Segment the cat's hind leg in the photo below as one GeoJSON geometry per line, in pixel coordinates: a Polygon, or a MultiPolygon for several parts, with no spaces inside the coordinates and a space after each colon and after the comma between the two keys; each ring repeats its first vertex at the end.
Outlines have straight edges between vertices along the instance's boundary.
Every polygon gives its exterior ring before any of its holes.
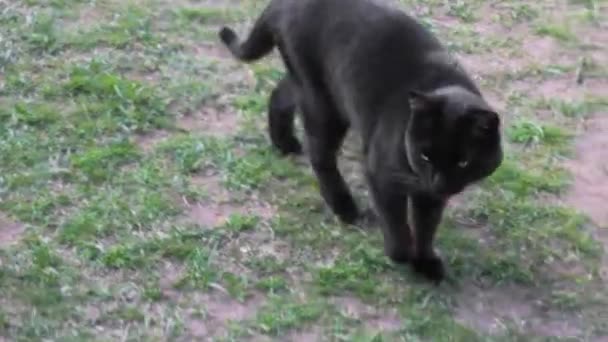
{"type": "Polygon", "coordinates": [[[337,161],[337,154],[349,128],[349,124],[340,117],[335,107],[324,91],[320,90],[303,91],[300,102],[305,131],[306,133],[311,164],[319,183],[321,195],[327,204],[343,223],[352,224],[359,218],[359,211],[346,183],[338,168],[337,161]]]}
{"type": "Polygon", "coordinates": [[[270,95],[268,108],[268,128],[270,137],[273,144],[283,155],[292,154],[300,154],[302,151],[302,147],[294,133],[294,126],[295,112],[297,108],[297,102],[298,90],[296,85],[288,73],[284,78],[281,79],[270,95]]]}

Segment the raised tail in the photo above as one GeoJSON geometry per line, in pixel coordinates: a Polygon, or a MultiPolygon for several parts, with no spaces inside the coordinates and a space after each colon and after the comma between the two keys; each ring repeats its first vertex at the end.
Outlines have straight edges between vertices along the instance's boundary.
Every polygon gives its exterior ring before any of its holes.
{"type": "Polygon", "coordinates": [[[222,27],[219,33],[219,38],[235,58],[243,62],[251,62],[261,58],[271,52],[275,45],[272,33],[269,28],[267,23],[268,17],[268,10],[266,10],[256,22],[246,41],[241,42],[234,30],[228,27],[222,27]]]}

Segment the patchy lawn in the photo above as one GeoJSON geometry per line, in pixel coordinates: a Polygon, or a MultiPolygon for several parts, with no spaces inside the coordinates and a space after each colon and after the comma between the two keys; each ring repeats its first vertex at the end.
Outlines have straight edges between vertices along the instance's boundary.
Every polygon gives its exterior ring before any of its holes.
{"type": "MultiPolygon", "coordinates": [[[[449,267],[450,279],[437,288],[413,275],[409,269],[393,265],[383,254],[379,228],[344,226],[325,208],[306,158],[281,158],[271,149],[265,131],[268,92],[284,71],[276,55],[253,65],[241,65],[230,58],[215,39],[218,27],[228,22],[246,32],[266,1],[224,0],[17,0],[0,2],[0,340],[196,340],[367,341],[608,340],[608,210],[608,8],[598,0],[482,1],[401,0],[400,4],[432,28],[475,76],[487,97],[503,113],[506,148],[505,164],[488,180],[453,200],[439,234],[438,245],[449,267]]],[[[342,155],[342,166],[361,203],[369,203],[361,177],[357,141],[349,137],[342,155]]]]}

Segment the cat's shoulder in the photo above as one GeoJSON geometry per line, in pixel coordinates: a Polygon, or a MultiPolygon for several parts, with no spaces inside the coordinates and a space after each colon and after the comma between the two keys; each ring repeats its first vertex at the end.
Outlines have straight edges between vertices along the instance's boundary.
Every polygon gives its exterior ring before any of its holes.
{"type": "Polygon", "coordinates": [[[462,67],[462,65],[455,55],[446,50],[442,49],[441,50],[437,50],[427,53],[426,60],[428,64],[453,68],[456,68],[464,70],[462,67]]]}

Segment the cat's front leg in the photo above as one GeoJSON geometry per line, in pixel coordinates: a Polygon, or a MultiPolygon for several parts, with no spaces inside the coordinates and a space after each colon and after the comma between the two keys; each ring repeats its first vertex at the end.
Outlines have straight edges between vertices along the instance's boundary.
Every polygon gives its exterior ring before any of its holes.
{"type": "Polygon", "coordinates": [[[386,255],[393,261],[397,263],[406,263],[412,260],[413,256],[412,236],[410,228],[407,222],[407,196],[405,191],[401,191],[385,177],[379,174],[368,171],[367,177],[374,206],[381,222],[384,241],[384,247],[386,255]]]}
{"type": "Polygon", "coordinates": [[[432,281],[439,282],[445,277],[445,271],[443,263],[433,248],[433,243],[435,235],[442,217],[446,202],[445,200],[421,194],[411,195],[408,200],[408,221],[413,230],[415,245],[415,254],[412,263],[415,271],[423,275],[432,281]]]}

